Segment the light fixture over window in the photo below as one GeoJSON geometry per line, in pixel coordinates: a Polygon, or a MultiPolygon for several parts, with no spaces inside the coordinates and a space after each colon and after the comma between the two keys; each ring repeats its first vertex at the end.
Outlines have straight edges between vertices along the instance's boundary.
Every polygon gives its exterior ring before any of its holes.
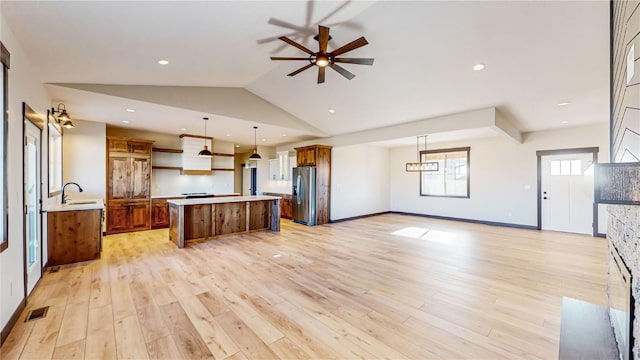
{"type": "Polygon", "coordinates": [[[254,147],[253,152],[250,156],[249,159],[252,160],[257,160],[261,159],[261,157],[257,152],[257,134],[257,126],[254,126],[254,147]]]}
{"type": "Polygon", "coordinates": [[[203,117],[204,123],[205,123],[204,142],[203,150],[201,150],[198,154],[199,157],[212,157],[212,155],[211,151],[208,150],[207,141],[207,137],[206,124],[209,119],[208,117],[203,117]]]}
{"type": "Polygon", "coordinates": [[[417,136],[417,162],[406,163],[406,172],[414,172],[435,171],[439,171],[439,162],[421,162],[420,142],[420,138],[424,138],[424,150],[426,153],[427,147],[427,135],[417,136]]]}
{"type": "Polygon", "coordinates": [[[57,117],[58,124],[65,128],[73,128],[75,127],[73,123],[66,110],[66,105],[62,103],[58,103],[57,110],[53,108],[51,109],[51,113],[55,115],[57,113],[61,113],[57,117]]]}

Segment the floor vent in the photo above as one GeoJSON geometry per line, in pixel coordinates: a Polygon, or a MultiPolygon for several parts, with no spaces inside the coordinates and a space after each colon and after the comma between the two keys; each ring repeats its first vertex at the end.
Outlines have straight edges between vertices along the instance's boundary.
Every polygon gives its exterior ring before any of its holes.
{"type": "Polygon", "coordinates": [[[51,267],[49,273],[54,273],[58,272],[59,268],[59,266],[53,266],[55,267],[51,267]]]}
{"type": "Polygon", "coordinates": [[[25,322],[32,321],[30,320],[35,320],[46,317],[47,311],[48,313],[49,306],[45,306],[45,307],[34,309],[29,312],[26,317],[25,322]]]}

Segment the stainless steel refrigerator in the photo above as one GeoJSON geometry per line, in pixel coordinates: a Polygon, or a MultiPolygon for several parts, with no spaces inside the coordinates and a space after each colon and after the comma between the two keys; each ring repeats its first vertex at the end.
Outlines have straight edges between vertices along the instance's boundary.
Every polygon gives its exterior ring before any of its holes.
{"type": "Polygon", "coordinates": [[[293,221],[299,223],[311,226],[316,225],[316,168],[313,166],[305,166],[293,168],[292,195],[292,211],[293,221]]]}

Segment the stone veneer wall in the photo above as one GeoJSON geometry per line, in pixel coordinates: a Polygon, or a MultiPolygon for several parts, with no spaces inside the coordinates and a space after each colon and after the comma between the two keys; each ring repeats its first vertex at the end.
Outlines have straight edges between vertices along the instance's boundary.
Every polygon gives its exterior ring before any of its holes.
{"type": "Polygon", "coordinates": [[[608,205],[609,218],[609,222],[607,230],[607,235],[609,246],[615,246],[619,254],[629,269],[633,277],[632,286],[632,290],[635,300],[635,308],[634,335],[635,340],[634,345],[634,360],[640,359],[640,206],[626,205],[608,205]]]}

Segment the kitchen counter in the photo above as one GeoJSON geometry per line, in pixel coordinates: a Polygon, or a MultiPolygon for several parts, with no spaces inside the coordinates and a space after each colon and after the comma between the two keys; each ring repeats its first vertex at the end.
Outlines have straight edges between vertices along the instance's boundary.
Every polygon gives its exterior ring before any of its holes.
{"type": "Polygon", "coordinates": [[[167,200],[169,207],[169,216],[170,220],[169,233],[170,240],[176,244],[178,248],[183,248],[186,242],[193,240],[207,240],[226,235],[265,230],[280,231],[280,206],[281,196],[239,196],[167,200]]]}
{"type": "MultiPolygon", "coordinates": [[[[178,194],[180,195],[152,195],[151,198],[154,199],[160,199],[167,198],[165,199],[173,198],[177,198],[175,199],[182,198],[186,198],[187,196],[183,194],[178,194]]],[[[209,193],[206,195],[210,195],[213,197],[219,197],[238,196],[242,194],[238,193],[227,193],[221,194],[209,193]]]]}
{"type": "Polygon", "coordinates": [[[104,203],[102,199],[79,199],[77,200],[67,200],[67,204],[57,204],[52,206],[44,207],[42,211],[46,212],[74,211],[85,210],[104,210],[104,203]]]}

